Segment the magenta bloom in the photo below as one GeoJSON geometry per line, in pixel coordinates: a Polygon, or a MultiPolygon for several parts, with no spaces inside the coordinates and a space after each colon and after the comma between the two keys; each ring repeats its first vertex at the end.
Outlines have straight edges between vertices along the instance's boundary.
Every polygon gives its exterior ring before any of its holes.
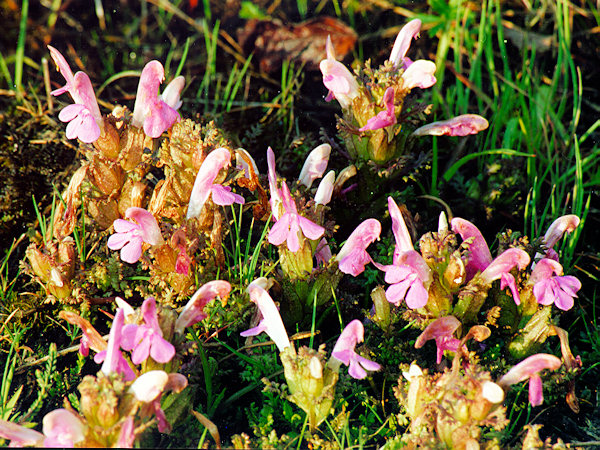
{"type": "Polygon", "coordinates": [[[387,127],[395,124],[397,121],[394,108],[394,87],[389,87],[385,92],[383,98],[383,104],[386,109],[380,112],[374,117],[368,119],[367,124],[359,129],[359,131],[375,130],[387,127]]]}
{"type": "Polygon", "coordinates": [[[561,360],[555,356],[548,354],[535,354],[527,358],[512,368],[499,380],[498,384],[504,388],[520,382],[529,379],[529,401],[532,406],[540,406],[543,402],[543,396],[542,381],[538,373],[546,369],[556,370],[562,365],[561,360]]]}
{"type": "Polygon", "coordinates": [[[460,340],[454,337],[454,332],[460,327],[461,322],[453,316],[447,316],[436,319],[428,325],[415,342],[415,348],[421,348],[429,340],[434,339],[437,347],[436,360],[437,364],[440,364],[445,350],[449,351],[456,352],[459,348],[460,344],[460,340]]]}
{"type": "Polygon", "coordinates": [[[326,47],[327,51],[327,59],[320,61],[320,67],[323,77],[323,83],[329,90],[326,100],[329,101],[335,98],[344,109],[348,109],[351,104],[353,99],[359,94],[359,87],[357,81],[347,67],[336,60],[330,37],[328,36],[326,47]]]}
{"type": "Polygon", "coordinates": [[[146,64],[141,74],[137,92],[131,124],[136,127],[143,128],[146,135],[153,138],[159,138],[162,133],[173,125],[180,117],[176,109],[180,106],[179,95],[183,87],[184,81],[180,76],[171,82],[165,91],[162,98],[158,95],[160,85],[164,79],[164,69],[162,65],[159,61],[153,60],[146,64]]]}
{"type": "Polygon", "coordinates": [[[57,96],[67,92],[71,95],[74,104],[66,106],[59,114],[59,119],[64,122],[69,122],[66,129],[66,134],[69,139],[79,138],[82,142],[91,143],[95,141],[100,137],[103,126],[103,122],[92,85],[88,75],[79,70],[74,76],[64,56],[55,48],[48,45],[50,53],[60,72],[66,80],[66,84],[62,88],[52,91],[52,95],[57,96]]]}
{"type": "Polygon", "coordinates": [[[120,250],[120,256],[122,261],[132,264],[138,261],[142,254],[142,244],[145,242],[152,245],[157,245],[163,242],[162,236],[157,222],[153,215],[145,209],[137,207],[131,207],[126,210],[125,217],[136,221],[135,222],[119,219],[115,220],[113,224],[115,233],[109,237],[107,244],[108,248],[112,250],[120,250]]]}
{"type": "Polygon", "coordinates": [[[280,352],[291,345],[279,312],[274,302],[266,290],[261,286],[259,281],[255,280],[247,288],[250,298],[258,307],[262,316],[259,325],[239,334],[244,337],[255,336],[265,331],[276,344],[280,352]]]}
{"type": "Polygon", "coordinates": [[[538,303],[542,305],[550,305],[553,303],[560,309],[566,311],[572,308],[574,303],[574,297],[577,297],[576,293],[581,287],[581,283],[575,276],[561,276],[563,272],[563,268],[556,260],[545,258],[538,262],[532,271],[529,283],[533,284],[533,293],[538,303]]]}
{"type": "Polygon", "coordinates": [[[292,197],[286,183],[283,183],[281,190],[283,205],[285,212],[276,222],[272,227],[268,235],[268,241],[274,245],[280,245],[285,241],[288,249],[295,254],[300,248],[300,242],[299,233],[311,240],[319,239],[324,234],[325,229],[321,226],[298,214],[295,202],[292,197]]]}
{"type": "Polygon", "coordinates": [[[481,272],[487,268],[492,261],[492,257],[486,241],[478,228],[470,222],[461,218],[453,218],[451,221],[452,230],[460,235],[464,241],[470,238],[469,253],[468,261],[465,267],[466,268],[467,280],[469,280],[479,271],[481,272]]]}
{"type": "Polygon", "coordinates": [[[122,339],[122,334],[124,323],[124,309],[118,308],[114,317],[108,340],[107,349],[96,354],[93,360],[97,363],[104,362],[100,370],[106,375],[113,373],[121,373],[126,381],[130,381],[136,378],[136,374],[122,354],[120,350],[122,339]]]}
{"type": "Polygon", "coordinates": [[[471,114],[465,114],[444,121],[434,122],[426,125],[415,130],[413,134],[416,136],[430,135],[439,136],[443,135],[454,136],[465,136],[477,133],[488,128],[489,124],[487,120],[479,115],[471,114]]]}
{"type": "Polygon", "coordinates": [[[364,328],[360,321],[355,319],[345,327],[337,341],[332,352],[332,357],[342,362],[344,365],[349,366],[349,374],[356,379],[363,379],[367,375],[366,370],[373,371],[381,370],[381,366],[377,363],[358,355],[355,351],[355,347],[357,343],[363,342],[364,338],[364,328]]]}
{"type": "Polygon", "coordinates": [[[396,68],[402,65],[405,65],[406,59],[405,57],[407,52],[410,47],[412,40],[419,36],[420,30],[422,23],[420,19],[413,19],[403,26],[397,36],[392,49],[389,59],[396,68]]]}
{"type": "Polygon", "coordinates": [[[365,265],[373,261],[366,251],[366,249],[370,244],[379,238],[381,231],[381,223],[375,219],[367,219],[360,224],[351,234],[335,258],[339,264],[339,270],[346,274],[350,274],[355,277],[364,271],[365,265]]]}
{"type": "Polygon", "coordinates": [[[204,160],[197,174],[191,194],[187,212],[186,219],[200,216],[202,210],[204,205],[210,196],[215,204],[223,206],[235,203],[244,204],[245,200],[242,196],[232,193],[230,187],[213,183],[221,170],[230,165],[231,156],[229,151],[225,148],[220,147],[214,150],[209,153],[204,160]]]}
{"type": "Polygon", "coordinates": [[[144,321],[144,325],[129,324],[124,327],[122,333],[121,347],[125,350],[132,351],[131,359],[134,364],[139,364],[146,360],[150,355],[154,361],[161,363],[166,363],[170,361],[175,354],[175,350],[174,346],[163,338],[163,334],[159,325],[156,307],[156,303],[154,297],[149,297],[142,303],[142,314],[144,321]]]}
{"type": "Polygon", "coordinates": [[[311,151],[307,157],[299,175],[299,182],[308,188],[310,188],[313,182],[318,178],[322,177],[327,167],[328,162],[331,150],[331,146],[328,144],[321,144],[311,151]]]}
{"type": "Polygon", "coordinates": [[[493,260],[490,264],[480,275],[482,281],[490,286],[493,281],[501,279],[501,290],[508,286],[510,289],[516,304],[520,305],[520,299],[518,290],[516,286],[516,282],[512,274],[509,273],[515,266],[522,270],[530,263],[530,257],[526,252],[517,248],[509,248],[493,260]]]}
{"type": "Polygon", "coordinates": [[[204,319],[208,315],[203,311],[206,304],[217,297],[225,298],[231,290],[231,286],[227,281],[215,280],[205,284],[194,293],[179,315],[175,323],[175,333],[182,334],[185,328],[194,324],[204,319]]]}

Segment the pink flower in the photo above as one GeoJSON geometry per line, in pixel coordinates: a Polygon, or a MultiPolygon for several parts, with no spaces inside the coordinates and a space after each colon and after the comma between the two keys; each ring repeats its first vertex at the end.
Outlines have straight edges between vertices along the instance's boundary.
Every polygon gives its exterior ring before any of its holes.
{"type": "Polygon", "coordinates": [[[415,344],[415,348],[421,348],[428,340],[435,339],[437,349],[436,360],[437,364],[440,364],[445,350],[456,352],[460,345],[460,340],[453,336],[455,331],[461,326],[461,322],[453,316],[446,316],[437,319],[430,323],[416,340],[415,344]]]}
{"type": "Polygon", "coordinates": [[[227,281],[215,280],[205,284],[194,293],[179,315],[175,323],[175,333],[183,334],[184,329],[204,319],[208,315],[203,311],[206,304],[217,297],[225,298],[231,290],[231,286],[227,281]]]}
{"type": "Polygon", "coordinates": [[[386,109],[380,112],[375,116],[367,120],[367,124],[359,129],[359,131],[375,130],[387,127],[395,124],[397,121],[394,109],[394,87],[389,87],[385,92],[383,98],[383,103],[386,109]]]}
{"type": "Polygon", "coordinates": [[[331,150],[331,146],[328,144],[321,144],[311,151],[306,159],[299,176],[298,181],[309,189],[313,182],[318,178],[322,177],[327,167],[328,162],[331,150]]]}
{"type": "Polygon", "coordinates": [[[251,283],[247,289],[251,299],[258,307],[262,317],[258,325],[239,334],[244,337],[259,335],[263,331],[267,333],[277,346],[280,352],[291,345],[279,312],[274,302],[268,293],[260,284],[260,279],[251,283]]]}
{"type": "Polygon", "coordinates": [[[134,364],[139,364],[144,362],[150,355],[154,361],[162,364],[169,362],[175,354],[175,350],[174,346],[163,338],[163,333],[159,325],[155,299],[149,296],[142,304],[142,315],[145,323],[143,325],[129,324],[123,328],[122,333],[121,347],[125,350],[132,351],[131,359],[134,364]]]}
{"type": "Polygon", "coordinates": [[[337,341],[332,352],[332,357],[343,363],[344,365],[349,366],[349,374],[356,379],[363,379],[367,375],[366,370],[373,371],[381,370],[381,366],[377,363],[358,355],[355,351],[355,347],[357,343],[363,342],[364,338],[364,328],[360,321],[355,319],[345,327],[337,341]]]}
{"type": "Polygon", "coordinates": [[[178,373],[167,373],[161,370],[153,370],[144,373],[134,381],[130,388],[130,392],[132,392],[138,401],[148,404],[150,410],[155,414],[157,419],[159,432],[168,434],[171,430],[171,426],[167,419],[165,414],[161,407],[161,398],[164,393],[171,390],[177,393],[181,392],[188,384],[187,378],[183,375],[178,373]]]}
{"type": "Polygon", "coordinates": [[[385,281],[391,285],[386,291],[386,299],[397,306],[405,298],[408,307],[415,309],[423,307],[428,303],[428,289],[432,281],[431,270],[421,255],[414,249],[411,238],[399,208],[392,197],[388,197],[388,207],[392,222],[392,230],[395,238],[396,244],[393,256],[393,264],[388,266],[376,264],[378,268],[386,273],[385,281]]]}
{"type": "Polygon", "coordinates": [[[562,265],[552,259],[544,258],[538,262],[532,271],[529,281],[533,286],[533,293],[538,303],[542,305],[549,305],[553,303],[560,309],[566,311],[572,308],[574,303],[573,297],[577,297],[576,293],[581,287],[581,283],[575,276],[561,276],[563,272],[562,265]]]}
{"type": "Polygon", "coordinates": [[[543,396],[542,381],[538,373],[545,369],[556,370],[562,365],[561,360],[555,356],[548,354],[536,354],[527,358],[512,368],[499,380],[498,384],[505,389],[507,387],[525,380],[529,379],[529,401],[532,406],[540,406],[543,402],[543,396]]]}
{"type": "Polygon", "coordinates": [[[451,221],[452,230],[457,233],[462,237],[463,241],[470,240],[468,261],[466,265],[467,280],[469,280],[474,276],[476,272],[485,270],[493,260],[487,244],[483,236],[477,227],[467,220],[460,218],[453,218],[451,221]]]}
{"type": "Polygon", "coordinates": [[[518,290],[516,286],[516,282],[512,274],[508,273],[515,267],[518,267],[520,271],[526,268],[530,261],[529,255],[523,250],[516,248],[509,248],[493,260],[490,264],[480,275],[481,280],[486,284],[491,285],[492,282],[499,279],[501,280],[501,290],[508,286],[510,289],[516,304],[520,305],[520,299],[518,290]]]}
{"type": "Polygon", "coordinates": [[[225,148],[220,147],[214,150],[208,154],[204,160],[196,177],[190,198],[186,217],[188,220],[194,217],[199,217],[204,206],[209,197],[212,196],[212,200],[215,204],[223,206],[235,203],[244,204],[245,200],[242,196],[232,193],[230,187],[213,183],[221,170],[230,165],[231,156],[229,151],[225,148]]]}
{"type": "Polygon", "coordinates": [[[103,126],[103,122],[90,79],[84,72],[80,71],[74,75],[64,57],[55,47],[48,46],[52,57],[60,72],[66,80],[66,84],[62,88],[52,91],[51,95],[58,96],[68,91],[75,103],[64,108],[59,114],[59,119],[64,122],[69,122],[66,130],[66,134],[69,139],[79,138],[82,142],[91,143],[95,141],[100,137],[103,126]]]}
{"type": "Polygon", "coordinates": [[[63,448],[72,448],[85,438],[85,426],[81,419],[75,414],[68,410],[60,408],[52,411],[45,415],[42,422],[42,427],[43,433],[0,419],[0,437],[11,441],[9,447],[23,447],[27,446],[63,448]]]}
{"type": "Polygon", "coordinates": [[[286,183],[283,183],[281,190],[283,205],[285,212],[276,222],[272,227],[268,235],[268,241],[274,245],[280,245],[285,241],[288,249],[295,254],[300,248],[300,242],[299,233],[311,240],[319,239],[324,233],[325,229],[321,226],[298,214],[296,206],[286,183]]]}
{"type": "Polygon", "coordinates": [[[136,262],[140,259],[142,252],[142,244],[145,242],[152,245],[157,245],[163,242],[162,236],[157,222],[153,215],[145,209],[137,207],[131,207],[126,210],[125,217],[129,219],[133,219],[136,223],[121,219],[114,220],[113,226],[116,233],[110,236],[107,243],[108,248],[112,250],[120,250],[120,256],[122,261],[132,264],[136,262]]]}
{"type": "Polygon", "coordinates": [[[110,332],[106,350],[99,352],[95,355],[94,360],[97,363],[104,362],[100,370],[106,375],[113,373],[121,373],[126,381],[130,381],[136,378],[135,372],[131,368],[119,349],[122,341],[122,331],[124,324],[124,309],[118,308],[116,312],[110,332]]]}
{"type": "Polygon", "coordinates": [[[118,439],[114,447],[121,448],[133,448],[135,443],[135,425],[133,416],[127,416],[123,422],[121,428],[118,439]]]}
{"type": "Polygon", "coordinates": [[[487,120],[479,115],[471,114],[465,114],[444,121],[434,122],[426,125],[415,130],[413,134],[416,136],[430,135],[439,136],[443,135],[454,136],[465,136],[477,133],[488,128],[489,124],[487,120]]]}
{"type": "Polygon", "coordinates": [[[412,39],[418,37],[422,23],[420,19],[413,19],[406,24],[400,31],[397,36],[392,49],[389,59],[396,68],[405,63],[405,57],[411,43],[412,39]]]}
{"type": "Polygon", "coordinates": [[[558,254],[552,249],[565,232],[570,233],[579,225],[580,219],[575,215],[566,215],[558,218],[551,224],[544,236],[543,243],[547,250],[545,257],[558,261],[558,254]]]}
{"type": "Polygon", "coordinates": [[[131,124],[139,128],[143,127],[145,134],[150,137],[155,138],[160,137],[162,133],[173,125],[180,117],[176,109],[181,104],[179,100],[179,95],[183,87],[184,81],[180,76],[171,82],[161,97],[158,95],[159,87],[164,79],[164,69],[162,65],[159,61],[153,60],[146,64],[141,74],[137,92],[131,124]]]}
{"type": "Polygon", "coordinates": [[[436,83],[435,73],[436,67],[434,62],[427,60],[418,60],[413,62],[406,68],[402,74],[403,84],[403,88],[411,90],[415,87],[418,87],[424,89],[431,87],[436,83]]]}
{"type": "Polygon", "coordinates": [[[330,261],[332,257],[332,253],[326,239],[322,238],[318,245],[314,256],[318,264],[324,266],[330,261]]]}
{"type": "Polygon", "coordinates": [[[350,274],[356,277],[364,271],[365,265],[373,261],[366,251],[366,249],[370,244],[379,238],[381,231],[381,223],[375,219],[367,219],[360,224],[351,234],[335,258],[339,264],[339,270],[346,274],[350,274]]]}
{"type": "Polygon", "coordinates": [[[329,35],[326,46],[327,52],[327,59],[320,61],[320,67],[323,77],[323,83],[329,90],[326,100],[329,101],[335,98],[344,109],[348,109],[351,104],[353,99],[359,95],[359,87],[357,81],[349,70],[341,63],[336,60],[331,40],[329,35]]]}

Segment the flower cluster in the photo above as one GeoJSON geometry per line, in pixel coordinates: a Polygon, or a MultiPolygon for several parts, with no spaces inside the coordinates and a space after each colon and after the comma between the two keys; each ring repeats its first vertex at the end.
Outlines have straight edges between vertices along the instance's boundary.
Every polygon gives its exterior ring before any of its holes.
{"type": "Polygon", "coordinates": [[[329,38],[326,47],[327,56],[320,64],[324,85],[329,90],[326,100],[336,99],[342,108],[343,116],[338,126],[342,131],[341,135],[352,158],[356,161],[371,161],[381,164],[394,160],[406,152],[406,143],[409,136],[435,135],[462,136],[478,133],[488,127],[488,121],[479,115],[467,114],[423,126],[411,132],[413,118],[410,117],[426,110],[425,106],[420,107],[404,108],[407,96],[414,88],[427,89],[434,85],[437,81],[435,77],[436,67],[434,62],[426,60],[412,61],[407,55],[412,40],[420,35],[421,22],[418,18],[407,23],[398,33],[389,58],[379,69],[373,70],[368,63],[354,75],[341,62],[337,61],[332,43],[329,38]]]}
{"type": "Polygon", "coordinates": [[[218,280],[204,284],[190,300],[179,315],[169,308],[156,305],[155,299],[149,296],[137,311],[121,299],[117,297],[117,307],[107,343],[88,321],[75,313],[62,311],[59,317],[81,328],[83,335],[81,339],[80,353],[87,357],[90,348],[96,352],[94,360],[102,365],[97,375],[84,377],[78,388],[81,395],[79,413],[70,406],[52,411],[44,416],[42,433],[0,419],[0,437],[11,441],[11,446],[64,447],[119,447],[132,448],[146,425],[156,420],[160,432],[167,433],[172,429],[161,406],[161,398],[169,392],[180,393],[188,384],[187,377],[174,371],[179,364],[176,352],[183,339],[183,330],[206,316],[203,310],[207,303],[217,297],[226,297],[232,289],[228,282],[218,280]]]}

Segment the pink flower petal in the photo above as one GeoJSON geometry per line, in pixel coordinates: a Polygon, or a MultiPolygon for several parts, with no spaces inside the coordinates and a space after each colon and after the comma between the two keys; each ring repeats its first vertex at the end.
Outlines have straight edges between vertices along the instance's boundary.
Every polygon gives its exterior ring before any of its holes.
{"type": "Polygon", "coordinates": [[[120,256],[121,260],[130,264],[134,264],[141,258],[142,252],[142,247],[143,241],[141,237],[137,236],[131,236],[131,240],[121,248],[120,252],[120,256]]]}
{"type": "Polygon", "coordinates": [[[439,136],[443,135],[456,136],[464,136],[472,134],[476,134],[481,131],[488,128],[489,124],[487,120],[479,115],[471,114],[466,114],[452,118],[448,120],[431,123],[419,128],[413,133],[415,136],[432,135],[439,136]]]}
{"type": "Polygon", "coordinates": [[[411,43],[412,39],[418,37],[419,35],[422,22],[418,19],[413,19],[403,26],[396,38],[389,59],[395,67],[398,67],[403,61],[411,43]]]}

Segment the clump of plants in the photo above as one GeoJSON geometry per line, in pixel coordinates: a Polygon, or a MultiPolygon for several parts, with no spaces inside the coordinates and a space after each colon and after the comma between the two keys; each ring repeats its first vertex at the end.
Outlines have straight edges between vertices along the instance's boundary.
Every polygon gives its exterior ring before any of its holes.
{"type": "MultiPolygon", "coordinates": [[[[273,410],[252,439],[245,431],[230,438],[234,448],[262,445],[284,446],[305,434],[312,446],[330,446],[320,429],[349,432],[350,392],[375,391],[362,399],[362,409],[371,409],[383,379],[392,380],[393,404],[385,437],[388,448],[500,448],[500,432],[508,426],[505,397],[515,387],[527,381],[530,406],[542,405],[545,379],[563,387],[570,407],[578,408],[573,381],[583,365],[570,351],[567,332],[558,326],[561,313],[572,309],[582,282],[564,272],[555,244],[581,224],[577,215],[558,216],[545,233],[532,241],[507,231],[501,235],[495,258],[478,228],[467,220],[440,213],[437,230],[423,235],[416,246],[395,198],[372,187],[382,179],[388,184],[421,135],[471,136],[489,127],[486,118],[466,113],[448,120],[423,124],[432,106],[416,100],[413,90],[430,88],[436,83],[434,62],[426,60],[413,61],[406,55],[422,21],[412,20],[400,30],[388,59],[376,70],[368,62],[353,73],[336,59],[330,39],[320,67],[329,100],[337,100],[343,111],[337,122],[339,138],[350,158],[349,166],[326,172],[333,147],[325,142],[310,151],[296,181],[286,180],[277,174],[275,149],[266,148],[267,174],[261,174],[250,151],[234,146],[213,122],[203,124],[181,117],[179,111],[185,79],[177,76],[159,93],[165,75],[161,62],[151,60],[142,70],[133,110],[120,106],[102,117],[89,77],[81,71],[74,74],[60,51],[49,46],[50,54],[66,84],[51,94],[69,94],[73,102],[58,113],[69,139],[78,139],[82,162],[58,204],[49,228],[29,245],[22,268],[39,286],[46,302],[61,306],[59,319],[81,330],[79,353],[102,365],[95,375],[86,375],[78,385],[77,402],[69,401],[44,415],[41,430],[0,419],[0,436],[14,446],[133,447],[140,444],[154,428],[167,435],[190,410],[220,447],[219,426],[193,408],[195,395],[185,396],[199,358],[208,397],[213,396],[208,378],[220,376],[197,333],[246,337],[245,348],[233,351],[238,358],[252,361],[253,337],[265,332],[277,348],[283,376],[281,385],[264,379],[265,392],[289,424],[300,424],[301,430],[275,430],[273,410]],[[332,198],[356,190],[362,199],[384,193],[391,221],[391,260],[375,261],[367,249],[385,234],[381,217],[362,220],[348,236],[339,236],[332,198]],[[368,334],[400,341],[399,321],[414,331],[413,354],[435,342],[436,360],[424,360],[399,367],[387,366],[368,334]],[[354,308],[352,317],[341,314],[336,293],[345,276],[360,277],[369,264],[387,284],[374,289],[367,314],[354,308]],[[89,302],[108,290],[126,294],[114,295],[109,336],[106,340],[90,321],[89,302]],[[314,345],[318,315],[337,308],[341,332],[333,344],[314,345]],[[241,216],[264,227],[255,251],[240,252],[241,216]],[[310,326],[310,345],[300,345],[285,331],[294,327],[299,331],[310,326]],[[501,364],[486,357],[486,349],[502,342],[507,354],[501,364]],[[551,336],[559,337],[561,357],[542,351],[551,336]],[[235,256],[225,252],[227,239],[237,239],[235,256]],[[127,301],[144,299],[137,309],[127,301]]],[[[534,427],[524,441],[541,443],[534,427]]]]}

